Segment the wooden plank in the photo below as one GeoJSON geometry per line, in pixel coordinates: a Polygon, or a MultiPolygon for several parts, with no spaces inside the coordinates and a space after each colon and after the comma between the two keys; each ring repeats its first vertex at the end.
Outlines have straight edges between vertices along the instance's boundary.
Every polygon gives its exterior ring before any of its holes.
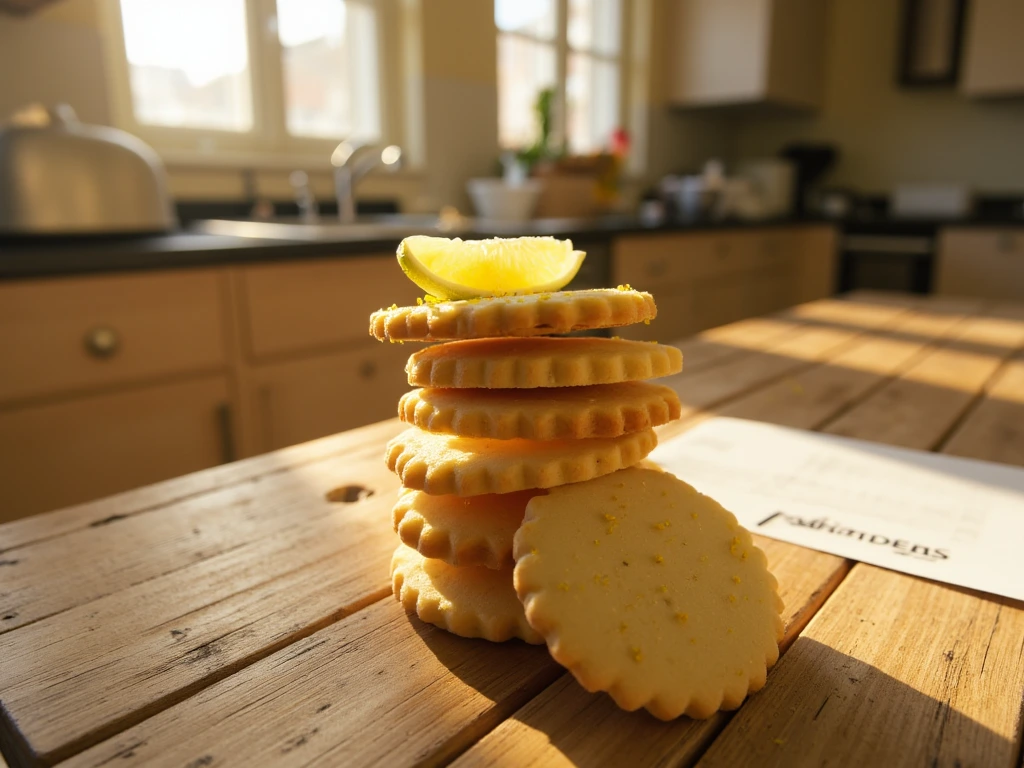
{"type": "Polygon", "coordinates": [[[400,605],[390,599],[375,604],[288,647],[66,762],[65,766],[138,765],[154,761],[170,765],[206,765],[227,761],[239,765],[304,765],[315,760],[328,765],[371,765],[441,764],[464,749],[558,677],[560,669],[543,648],[515,641],[503,644],[460,638],[408,617],[400,605]]]}
{"type": "Polygon", "coordinates": [[[903,372],[901,376],[825,427],[825,432],[907,447],[927,450],[937,445],[954,426],[1002,363],[1024,340],[1024,323],[1011,328],[992,318],[971,318],[958,326],[953,340],[934,350],[903,372]],[[977,344],[985,344],[986,353],[975,351],[977,344]]]}
{"type": "Polygon", "coordinates": [[[103,499],[47,513],[0,525],[0,554],[6,554],[25,545],[104,525],[135,515],[153,512],[211,492],[242,484],[257,482],[261,477],[283,471],[285,466],[294,468],[332,456],[342,455],[371,446],[378,446],[402,429],[395,421],[361,428],[264,455],[212,468],[103,499]]]}
{"type": "MultiPolygon", "coordinates": [[[[263,474],[252,476],[247,481],[136,514],[117,512],[99,520],[108,522],[23,546],[4,554],[5,565],[0,600],[0,636],[16,628],[187,567],[301,524],[310,524],[332,513],[328,506],[304,502],[311,492],[321,495],[339,485],[364,483],[372,476],[381,493],[390,493],[398,484],[389,474],[380,472],[381,448],[387,437],[401,431],[402,425],[396,420],[354,434],[351,451],[345,452],[343,461],[328,456],[319,462],[297,466],[265,464],[263,474]]],[[[161,491],[174,497],[173,488],[161,491]]],[[[187,477],[182,483],[190,485],[193,481],[187,477]]]]}
{"type": "Polygon", "coordinates": [[[764,317],[766,318],[751,318],[715,328],[674,343],[684,354],[684,369],[691,372],[703,369],[743,355],[745,351],[758,349],[765,344],[777,342],[800,327],[799,323],[783,318],[764,317]]]}
{"type": "MultiPolygon", "coordinates": [[[[257,660],[391,594],[388,566],[397,541],[387,522],[398,484],[374,450],[372,455],[347,461],[345,471],[379,492],[353,504],[331,503],[323,494],[339,478],[339,467],[332,459],[269,480],[262,501],[293,521],[272,535],[251,539],[236,533],[240,544],[171,571],[0,636],[0,679],[6,728],[18,729],[26,751],[50,764],[124,729],[257,660]]],[[[164,519],[181,520],[189,516],[185,505],[165,512],[164,519]]],[[[73,547],[85,534],[61,538],[73,547]]]]}
{"type": "Polygon", "coordinates": [[[1006,363],[992,381],[984,397],[956,429],[945,445],[943,451],[950,454],[1024,466],[1024,357],[1019,357],[1006,363]]]}
{"type": "MultiPolygon", "coordinates": [[[[832,358],[853,344],[864,333],[859,327],[849,330],[836,327],[807,326],[798,328],[778,343],[765,345],[766,351],[752,351],[711,368],[694,372],[684,369],[682,373],[659,380],[677,391],[683,404],[683,420],[666,425],[659,429],[659,440],[666,440],[690,428],[713,410],[717,411],[724,404],[770,383],[832,358]]],[[[896,322],[903,311],[890,311],[886,316],[888,322],[896,322]]]]}
{"type": "Polygon", "coordinates": [[[721,766],[882,765],[889,766],[962,765],[1011,766],[1017,757],[1024,678],[1021,639],[1024,635],[1024,605],[958,589],[861,564],[852,571],[778,665],[763,692],[743,708],[702,758],[701,766],[721,766]]]}
{"type": "MultiPolygon", "coordinates": [[[[504,722],[455,762],[458,767],[506,765],[509,754],[514,754],[516,766],[579,766],[688,764],[702,751],[729,719],[730,713],[720,713],[704,721],[683,718],[667,723],[659,721],[644,712],[627,713],[619,709],[608,696],[587,693],[569,674],[563,674],[559,680],[504,722]]],[[[848,571],[849,562],[839,558],[755,535],[755,542],[768,554],[769,566],[779,580],[781,595],[786,605],[783,616],[786,626],[783,650],[791,643],[848,571]]]]}
{"type": "Polygon", "coordinates": [[[891,377],[901,372],[927,350],[930,344],[949,335],[965,318],[960,314],[914,311],[900,316],[890,329],[870,333],[858,338],[853,344],[823,364],[788,375],[715,410],[717,415],[754,419],[797,428],[814,429],[891,377]]]}

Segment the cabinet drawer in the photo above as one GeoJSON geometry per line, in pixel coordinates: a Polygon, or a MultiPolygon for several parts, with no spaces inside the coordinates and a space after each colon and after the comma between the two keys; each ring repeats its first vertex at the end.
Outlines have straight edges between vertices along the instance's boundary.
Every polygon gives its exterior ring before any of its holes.
{"type": "Polygon", "coordinates": [[[177,384],[148,387],[111,394],[76,398],[51,404],[0,411],[0,483],[4,489],[4,500],[0,508],[0,522],[97,498],[212,466],[230,457],[229,421],[227,417],[228,389],[225,377],[211,376],[177,384]]]}
{"type": "Polygon", "coordinates": [[[404,369],[408,356],[421,345],[396,345],[371,342],[360,349],[259,366],[251,371],[249,399],[251,404],[257,450],[263,452],[310,440],[396,416],[399,397],[410,389],[404,369]]]}
{"type": "Polygon", "coordinates": [[[24,282],[0,285],[0,400],[9,400],[223,366],[225,350],[219,275],[215,272],[195,271],[187,273],[169,273],[24,282]]]}
{"type": "Polygon", "coordinates": [[[283,353],[320,348],[340,343],[368,340],[369,315],[382,307],[413,304],[424,292],[405,277],[391,253],[330,260],[260,266],[240,270],[239,277],[247,321],[247,349],[254,358],[259,359],[283,353]]]}

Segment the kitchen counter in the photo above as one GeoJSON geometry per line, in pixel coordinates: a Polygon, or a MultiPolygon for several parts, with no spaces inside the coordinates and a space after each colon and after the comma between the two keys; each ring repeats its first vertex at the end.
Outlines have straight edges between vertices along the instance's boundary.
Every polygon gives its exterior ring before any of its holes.
{"type": "MultiPolygon", "coordinates": [[[[0,526],[0,747],[11,766],[64,765],[371,765],[691,765],[1015,765],[1022,747],[1024,605],[760,537],[785,603],[783,655],[763,688],[734,713],[663,723],[642,712],[620,712],[605,695],[589,695],[542,648],[459,638],[409,618],[392,597],[387,568],[396,542],[388,520],[399,481],[382,466],[383,445],[404,426],[392,420],[76,507],[0,526]]],[[[726,326],[680,342],[687,369],[668,380],[683,400],[683,420],[660,430],[664,442],[714,413],[1023,466],[1024,307],[980,301],[861,296],[848,300],[825,300],[726,326]]]]}
{"type": "MultiPolygon", "coordinates": [[[[185,231],[166,235],[104,237],[0,238],[0,280],[96,273],[176,268],[338,257],[350,254],[393,253],[402,236],[369,239],[356,237],[313,242],[260,239],[185,231]]],[[[614,236],[626,234],[748,229],[817,223],[821,221],[786,219],[752,222],[727,221],[722,222],[670,223],[647,227],[634,217],[611,216],[597,219],[558,219],[533,221],[523,225],[481,228],[471,234],[462,233],[463,237],[542,235],[573,239],[584,245],[588,242],[605,241],[614,236]]]]}

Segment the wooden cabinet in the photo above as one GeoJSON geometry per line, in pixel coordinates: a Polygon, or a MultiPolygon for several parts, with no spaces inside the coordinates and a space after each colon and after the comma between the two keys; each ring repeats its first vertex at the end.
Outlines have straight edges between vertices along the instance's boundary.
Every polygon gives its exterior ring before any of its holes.
{"type": "Polygon", "coordinates": [[[209,467],[231,458],[229,386],[224,376],[207,376],[188,381],[73,398],[45,404],[0,410],[0,483],[3,489],[0,522],[84,501],[209,467]]]}
{"type": "Polygon", "coordinates": [[[424,292],[404,276],[389,253],[340,259],[282,263],[250,267],[238,270],[246,352],[256,360],[282,354],[306,351],[347,343],[368,341],[368,319],[371,312],[392,304],[410,305],[424,292]]]}
{"type": "Polygon", "coordinates": [[[942,294],[979,297],[993,299],[1024,301],[1024,228],[992,228],[962,229],[950,228],[942,231],[940,235],[934,286],[935,293],[942,294]]]}
{"type": "Polygon", "coordinates": [[[216,369],[225,364],[226,356],[222,314],[222,275],[209,269],[151,274],[59,279],[0,284],[0,357],[3,373],[0,377],[0,402],[162,378],[173,374],[216,369]]]}
{"type": "Polygon", "coordinates": [[[373,341],[373,346],[368,345],[353,351],[324,354],[256,367],[247,376],[250,391],[248,417],[254,426],[255,452],[266,452],[396,416],[399,397],[410,389],[404,369],[408,357],[419,345],[381,344],[373,341]]]}
{"type": "Polygon", "coordinates": [[[743,318],[778,311],[788,306],[833,294],[836,254],[836,233],[831,226],[812,227],[774,227],[760,229],[630,236],[617,239],[613,249],[613,278],[616,283],[628,283],[637,289],[655,292],[659,316],[649,325],[631,326],[614,331],[624,338],[667,341],[743,318]]]}
{"type": "Polygon", "coordinates": [[[999,97],[1024,94],[1024,44],[1021,37],[1024,30],[1024,4],[1017,0],[973,0],[968,4],[961,89],[964,94],[977,97],[999,97]]]}
{"type": "Polygon", "coordinates": [[[764,103],[807,109],[820,106],[823,83],[826,3],[819,0],[678,0],[675,6],[673,45],[671,63],[671,100],[679,106],[707,106],[764,103]]]}
{"type": "Polygon", "coordinates": [[[247,267],[13,282],[0,285],[0,485],[4,490],[0,521],[87,500],[394,416],[399,396],[407,389],[404,364],[416,345],[382,345],[367,336],[369,312],[394,302],[412,303],[420,292],[387,256],[370,256],[247,267]]]}

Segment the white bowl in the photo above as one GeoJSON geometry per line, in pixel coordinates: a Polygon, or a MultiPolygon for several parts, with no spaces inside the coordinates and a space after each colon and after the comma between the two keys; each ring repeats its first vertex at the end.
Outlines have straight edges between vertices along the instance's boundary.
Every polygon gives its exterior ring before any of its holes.
{"type": "Polygon", "coordinates": [[[511,185],[498,178],[475,178],[467,181],[467,188],[477,214],[481,218],[503,221],[525,221],[531,218],[543,186],[540,180],[527,180],[517,185],[511,185]]]}

